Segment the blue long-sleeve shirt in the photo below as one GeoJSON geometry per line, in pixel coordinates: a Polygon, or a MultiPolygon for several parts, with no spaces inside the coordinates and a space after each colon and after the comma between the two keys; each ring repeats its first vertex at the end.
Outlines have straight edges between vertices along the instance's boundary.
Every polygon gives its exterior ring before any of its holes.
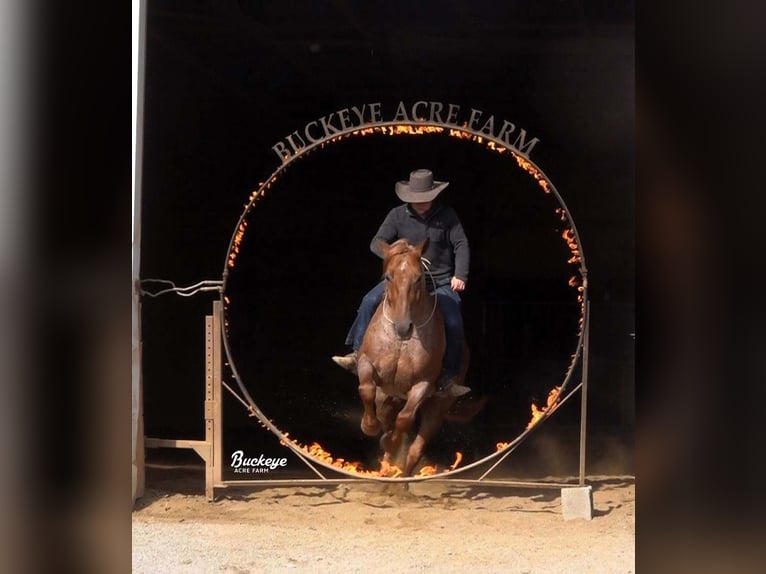
{"type": "Polygon", "coordinates": [[[370,249],[380,258],[384,256],[378,245],[378,240],[383,240],[389,244],[398,239],[407,239],[413,244],[421,243],[428,236],[430,242],[423,256],[431,262],[430,270],[436,287],[448,285],[453,275],[467,283],[470,263],[470,251],[468,241],[461,223],[454,209],[436,201],[423,219],[407,203],[394,208],[389,212],[371,242],[370,249]]]}

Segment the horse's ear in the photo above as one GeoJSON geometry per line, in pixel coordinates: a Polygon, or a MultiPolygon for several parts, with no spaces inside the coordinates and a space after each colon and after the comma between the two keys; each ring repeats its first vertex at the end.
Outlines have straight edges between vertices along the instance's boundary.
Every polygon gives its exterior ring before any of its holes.
{"type": "Polygon", "coordinates": [[[385,241],[381,239],[379,239],[378,241],[377,239],[377,244],[383,255],[384,260],[388,255],[391,246],[385,241]]]}
{"type": "Polygon", "coordinates": [[[427,250],[430,240],[427,236],[423,242],[422,242],[416,246],[416,250],[418,251],[419,256],[423,256],[421,255],[427,250]]]}

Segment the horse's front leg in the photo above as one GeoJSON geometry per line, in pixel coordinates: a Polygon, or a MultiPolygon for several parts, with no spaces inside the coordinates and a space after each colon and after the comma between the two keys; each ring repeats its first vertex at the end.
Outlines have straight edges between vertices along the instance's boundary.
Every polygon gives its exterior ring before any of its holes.
{"type": "Polygon", "coordinates": [[[427,381],[422,381],[413,385],[407,395],[407,401],[397,416],[391,434],[386,438],[384,438],[384,447],[387,453],[393,453],[397,451],[404,435],[412,428],[418,409],[433,391],[433,387],[431,383],[427,381]]]}
{"type": "Polygon", "coordinates": [[[424,404],[420,412],[420,422],[417,434],[409,448],[403,470],[404,476],[410,476],[423,455],[426,444],[437,434],[443,423],[446,414],[451,406],[455,401],[455,397],[450,396],[444,397],[437,396],[428,401],[424,404]]]}
{"type": "Polygon", "coordinates": [[[373,365],[367,360],[361,357],[358,363],[359,394],[363,404],[364,410],[361,423],[361,429],[363,433],[369,436],[376,436],[380,433],[381,425],[376,415],[375,399],[376,397],[376,388],[373,365]]]}

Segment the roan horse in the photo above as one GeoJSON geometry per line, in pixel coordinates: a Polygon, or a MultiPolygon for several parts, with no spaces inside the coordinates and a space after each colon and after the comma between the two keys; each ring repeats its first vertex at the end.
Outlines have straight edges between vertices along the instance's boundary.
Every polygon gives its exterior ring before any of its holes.
{"type": "MultiPolygon", "coordinates": [[[[383,270],[385,282],[385,297],[373,316],[365,334],[358,356],[357,369],[360,396],[364,406],[361,428],[367,436],[376,436],[382,431],[381,444],[385,452],[383,462],[393,466],[403,439],[412,428],[419,411],[420,421],[416,436],[408,448],[402,471],[403,476],[410,476],[423,455],[425,446],[440,429],[456,397],[447,391],[436,392],[435,382],[441,371],[445,340],[443,317],[435,296],[427,291],[425,272],[421,257],[428,244],[428,239],[415,247],[406,240],[400,239],[389,245],[381,240],[380,245],[384,255],[383,270]]],[[[468,366],[467,347],[464,343],[463,368],[458,381],[462,383],[468,366]]]]}

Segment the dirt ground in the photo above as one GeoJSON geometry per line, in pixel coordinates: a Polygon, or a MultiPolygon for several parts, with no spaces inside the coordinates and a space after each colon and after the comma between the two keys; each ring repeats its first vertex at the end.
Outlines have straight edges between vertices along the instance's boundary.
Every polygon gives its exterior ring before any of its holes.
{"type": "Polygon", "coordinates": [[[587,481],[594,489],[594,518],[564,521],[559,489],[532,489],[461,486],[424,482],[409,485],[369,483],[323,487],[242,488],[223,490],[215,503],[205,501],[202,469],[181,479],[148,468],[146,495],[137,501],[133,513],[133,573],[280,573],[284,572],[361,573],[461,572],[492,573],[632,573],[635,560],[635,485],[632,476],[590,476],[587,481]]]}

